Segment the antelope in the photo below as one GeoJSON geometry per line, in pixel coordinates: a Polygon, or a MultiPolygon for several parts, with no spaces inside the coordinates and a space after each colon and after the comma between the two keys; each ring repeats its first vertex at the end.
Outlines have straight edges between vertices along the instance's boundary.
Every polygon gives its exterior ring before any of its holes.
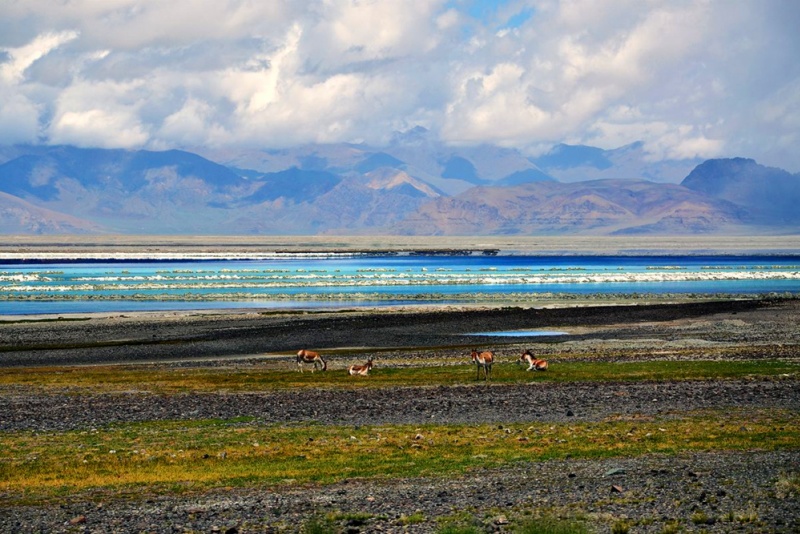
{"type": "Polygon", "coordinates": [[[355,376],[368,376],[369,373],[373,366],[373,361],[370,357],[365,364],[361,365],[354,365],[350,366],[348,370],[350,375],[355,376]]]}
{"type": "Polygon", "coordinates": [[[305,349],[301,349],[297,354],[297,363],[300,371],[302,374],[304,365],[309,364],[313,365],[312,373],[319,368],[323,371],[327,371],[327,364],[320,354],[316,352],[305,349]]]}
{"type": "Polygon", "coordinates": [[[472,349],[471,356],[472,362],[476,363],[477,367],[477,375],[476,380],[480,380],[480,370],[483,369],[485,380],[489,380],[491,377],[492,367],[494,356],[491,351],[485,351],[478,353],[478,350],[472,349]]]}
{"type": "Polygon", "coordinates": [[[525,370],[528,371],[534,370],[537,371],[546,371],[548,367],[547,361],[535,358],[532,354],[530,350],[525,350],[520,357],[517,363],[526,363],[530,366],[525,370]]]}

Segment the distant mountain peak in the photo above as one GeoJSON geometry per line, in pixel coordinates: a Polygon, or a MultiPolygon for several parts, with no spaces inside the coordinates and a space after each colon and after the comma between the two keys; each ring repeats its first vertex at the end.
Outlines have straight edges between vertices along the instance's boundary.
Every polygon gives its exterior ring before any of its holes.
{"type": "Polygon", "coordinates": [[[515,172],[495,182],[495,185],[500,186],[515,186],[527,183],[543,181],[555,181],[555,179],[538,169],[534,168],[515,172]]]}
{"type": "Polygon", "coordinates": [[[444,162],[444,168],[441,173],[442,178],[462,180],[474,184],[480,184],[486,182],[479,177],[475,165],[467,159],[460,156],[454,155],[444,162]]]}
{"type": "Polygon", "coordinates": [[[366,184],[368,188],[376,190],[399,191],[402,187],[402,192],[416,196],[422,196],[430,198],[436,198],[442,196],[442,192],[421,181],[414,178],[402,171],[386,168],[382,168],[369,173],[365,176],[368,180],[366,184]]]}
{"type": "Polygon", "coordinates": [[[582,167],[586,166],[598,169],[605,169],[610,168],[613,164],[607,158],[603,149],[584,145],[570,145],[561,143],[555,146],[547,153],[537,158],[533,158],[532,162],[543,169],[552,168],[564,169],[574,167],[582,167]]]}
{"type": "Polygon", "coordinates": [[[749,158],[738,157],[707,160],[696,167],[682,182],[683,187],[734,203],[746,209],[754,221],[771,224],[783,222],[793,224],[800,222],[800,211],[796,208],[800,199],[800,174],[793,175],[782,169],[764,166],[749,158]]]}
{"type": "Polygon", "coordinates": [[[701,160],[696,159],[664,160],[654,161],[649,158],[643,142],[637,141],[615,149],[602,149],[594,146],[560,144],[555,146],[547,153],[537,157],[528,158],[541,170],[561,182],[578,182],[587,180],[624,178],[629,179],[643,179],[654,182],[679,183],[701,160]]]}
{"type": "Polygon", "coordinates": [[[368,173],[382,167],[401,168],[406,164],[401,160],[382,151],[369,154],[365,159],[356,165],[355,169],[362,173],[368,173]]]}
{"type": "Polygon", "coordinates": [[[427,128],[417,125],[410,129],[402,132],[398,131],[393,133],[390,143],[392,145],[417,145],[426,144],[431,142],[431,132],[427,128]]]}

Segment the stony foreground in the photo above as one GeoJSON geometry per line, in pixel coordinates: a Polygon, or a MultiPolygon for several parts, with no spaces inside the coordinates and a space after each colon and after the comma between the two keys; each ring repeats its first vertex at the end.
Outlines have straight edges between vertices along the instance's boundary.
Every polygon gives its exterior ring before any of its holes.
{"type": "Polygon", "coordinates": [[[330,521],[333,532],[438,532],[437,518],[470,517],[462,522],[476,527],[476,532],[504,531],[510,517],[543,514],[550,516],[580,517],[598,526],[598,532],[609,532],[609,524],[631,523],[630,532],[799,532],[798,496],[785,493],[781,483],[789,469],[798,467],[800,454],[795,453],[703,453],[680,456],[588,461],[580,460],[533,462],[523,468],[472,472],[455,479],[406,479],[375,482],[355,480],[324,487],[264,488],[260,490],[220,490],[196,497],[147,497],[109,502],[66,502],[57,506],[4,509],[0,518],[2,532],[303,532],[303,528],[330,521]]]}
{"type": "MultiPolygon", "coordinates": [[[[800,499],[797,494],[800,443],[795,451],[705,452],[623,459],[535,461],[511,468],[476,470],[451,479],[350,480],[330,486],[222,489],[191,496],[138,495],[127,498],[73,498],[50,506],[3,506],[0,492],[0,532],[299,532],[318,525],[330,532],[439,532],[445,518],[481,532],[508,531],[512,522],[540,516],[576,518],[600,532],[628,527],[630,532],[800,532],[800,499]]],[[[569,333],[560,339],[517,339],[491,343],[507,366],[521,346],[532,346],[557,366],[559,358],[576,357],[612,362],[621,359],[691,359],[726,358],[799,360],[800,354],[800,301],[727,302],[674,305],[543,310],[472,310],[284,315],[253,314],[108,317],[83,321],[0,324],[0,363],[10,366],[147,362],[161,367],[291,365],[290,351],[305,346],[332,350],[332,371],[343,369],[349,350],[374,349],[382,366],[441,364],[442,359],[460,365],[468,346],[488,343],[468,333],[495,329],[556,328],[569,333]]],[[[712,382],[590,383],[507,385],[466,384],[453,387],[285,391],[239,394],[204,394],[160,395],[131,392],[72,396],[67,392],[35,393],[21,386],[0,389],[0,431],[57,431],[86,429],[117,422],[254,416],[258,424],[299,421],[336,425],[463,423],[588,422],[708,409],[780,409],[800,413],[800,383],[797,376],[712,382]],[[345,413],[339,407],[357,404],[360,409],[345,413]]]]}

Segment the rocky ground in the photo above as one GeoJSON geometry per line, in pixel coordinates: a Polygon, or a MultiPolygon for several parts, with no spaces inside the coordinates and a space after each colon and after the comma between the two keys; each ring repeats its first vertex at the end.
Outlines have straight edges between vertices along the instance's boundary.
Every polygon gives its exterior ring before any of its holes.
{"type": "MultiPolygon", "coordinates": [[[[0,492],[0,532],[298,532],[320,526],[331,532],[439,532],[446,517],[477,532],[506,531],[520,518],[541,516],[578,518],[600,533],[626,524],[632,532],[800,532],[800,500],[797,493],[800,459],[800,443],[797,450],[782,452],[753,451],[746,453],[703,452],[626,459],[533,461],[521,467],[470,471],[451,479],[350,480],[331,486],[222,489],[191,496],[142,495],[112,500],[67,499],[51,506],[4,507],[0,492]]],[[[137,362],[155,366],[293,366],[290,353],[307,346],[329,353],[331,372],[341,372],[347,363],[373,353],[380,366],[463,364],[470,346],[493,348],[500,356],[499,371],[510,365],[521,347],[531,347],[554,365],[565,359],[768,359],[800,357],[800,300],[774,300],[556,309],[469,309],[352,311],[309,314],[199,314],[112,316],[72,321],[0,322],[0,366],[22,366],[137,362]],[[562,330],[566,336],[486,339],[470,333],[514,329],[562,330]]],[[[38,394],[19,386],[0,388],[0,431],[86,429],[120,421],[255,416],[256,424],[314,420],[321,424],[462,423],[575,422],[710,409],[772,408],[800,412],[798,374],[780,377],[710,382],[581,383],[521,385],[467,384],[460,386],[380,389],[279,391],[254,393],[160,395],[131,392],[74,396],[65,391],[38,394]],[[361,409],[346,413],[337,407],[356,403],[361,409]]]]}

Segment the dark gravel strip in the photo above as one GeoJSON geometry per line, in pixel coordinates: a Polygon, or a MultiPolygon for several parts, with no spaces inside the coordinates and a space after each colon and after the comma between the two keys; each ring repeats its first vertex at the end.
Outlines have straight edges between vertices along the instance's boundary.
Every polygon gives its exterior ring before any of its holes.
{"type": "Polygon", "coordinates": [[[672,303],[671,304],[548,309],[505,308],[482,310],[390,312],[386,311],[362,311],[300,315],[272,315],[244,314],[222,315],[170,315],[155,317],[108,318],[74,322],[0,323],[0,366],[27,366],[149,362],[192,358],[223,357],[295,350],[306,347],[324,350],[339,347],[427,347],[482,344],[486,339],[465,335],[472,332],[518,329],[544,329],[658,322],[697,317],[718,313],[739,313],[782,305],[795,306],[793,301],[785,303],[762,300],[672,303]]]}
{"type": "Polygon", "coordinates": [[[800,393],[796,380],[787,379],[761,380],[695,381],[644,383],[592,383],[504,385],[500,386],[482,384],[448,387],[340,390],[332,389],[308,389],[246,394],[187,394],[165,395],[144,394],[52,395],[13,394],[0,396],[0,430],[31,430],[44,431],[85,429],[114,423],[139,421],[252,417],[263,423],[300,422],[314,421],[324,424],[395,424],[595,421],[621,414],[667,415],[676,411],[734,408],[764,408],[800,410],[800,393]]]}

